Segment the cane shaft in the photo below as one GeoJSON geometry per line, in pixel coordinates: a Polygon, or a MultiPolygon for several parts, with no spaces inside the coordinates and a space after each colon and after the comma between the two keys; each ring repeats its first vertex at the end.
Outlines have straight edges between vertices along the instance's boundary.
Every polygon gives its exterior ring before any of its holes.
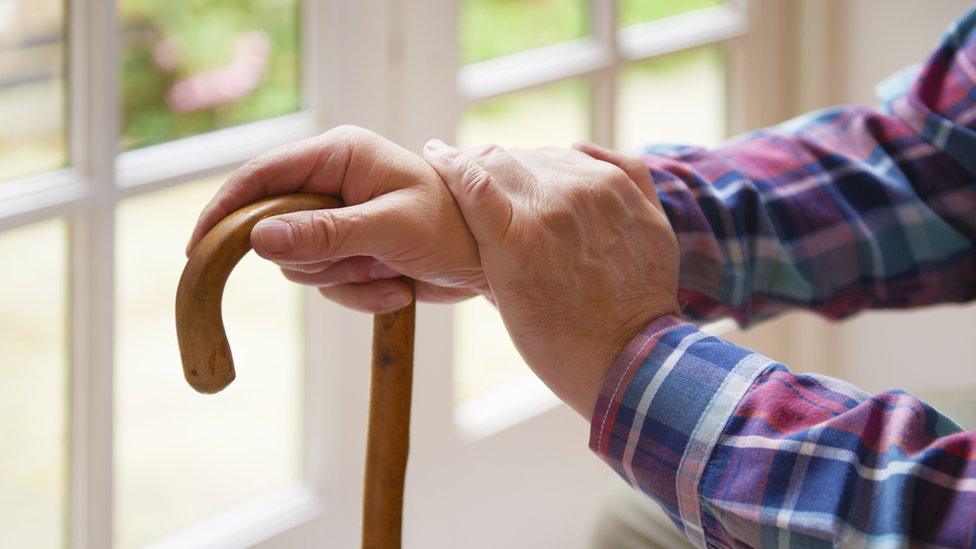
{"type": "Polygon", "coordinates": [[[395,312],[374,316],[373,348],[364,489],[362,544],[363,549],[398,549],[401,545],[401,531],[404,483],[409,447],[409,437],[413,360],[415,306],[412,302],[408,307],[395,312]]]}

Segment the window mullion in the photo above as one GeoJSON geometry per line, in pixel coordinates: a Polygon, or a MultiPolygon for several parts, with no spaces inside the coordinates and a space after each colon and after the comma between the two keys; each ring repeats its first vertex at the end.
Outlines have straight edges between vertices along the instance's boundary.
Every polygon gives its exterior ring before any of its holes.
{"type": "Polygon", "coordinates": [[[69,522],[71,547],[89,549],[112,546],[113,446],[114,265],[114,207],[117,194],[114,181],[114,166],[117,147],[118,103],[116,66],[117,50],[116,3],[112,0],[69,0],[70,86],[70,140],[72,163],[90,188],[83,208],[72,218],[71,275],[71,327],[72,331],[70,494],[69,522]]]}
{"type": "Polygon", "coordinates": [[[590,29],[592,37],[602,45],[610,54],[612,61],[609,66],[593,73],[589,76],[590,88],[590,139],[599,144],[610,147],[614,146],[616,102],[616,81],[617,67],[620,61],[616,38],[617,0],[590,0],[590,29]]]}

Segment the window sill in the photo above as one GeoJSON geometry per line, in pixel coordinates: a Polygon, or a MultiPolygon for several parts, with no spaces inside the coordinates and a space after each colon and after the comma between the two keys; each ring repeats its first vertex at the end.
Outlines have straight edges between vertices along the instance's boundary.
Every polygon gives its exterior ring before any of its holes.
{"type": "Polygon", "coordinates": [[[473,442],[489,437],[526,421],[561,405],[561,401],[534,375],[526,374],[486,392],[480,396],[455,406],[454,413],[455,424],[460,438],[466,442],[473,442]]]}
{"type": "Polygon", "coordinates": [[[176,549],[249,547],[289,530],[322,514],[324,505],[308,485],[297,483],[273,493],[250,500],[168,537],[149,544],[148,549],[176,549]]]}

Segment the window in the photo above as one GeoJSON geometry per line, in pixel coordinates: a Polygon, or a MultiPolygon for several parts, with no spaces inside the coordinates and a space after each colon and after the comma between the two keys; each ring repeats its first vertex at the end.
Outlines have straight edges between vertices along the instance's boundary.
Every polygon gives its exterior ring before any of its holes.
{"type": "MultiPolygon", "coordinates": [[[[727,135],[727,46],[746,31],[741,7],[712,0],[593,2],[589,5],[565,0],[467,0],[461,7],[459,87],[464,108],[457,122],[457,142],[462,148],[492,142],[508,147],[566,146],[583,139],[633,151],[645,144],[667,142],[714,146],[727,135]]],[[[480,436],[493,433],[559,402],[540,384],[535,382],[510,342],[501,321],[488,303],[476,300],[455,307],[454,390],[458,427],[469,435],[480,436]]]]}
{"type": "Polygon", "coordinates": [[[52,219],[0,233],[0,256],[6,261],[29,257],[37,272],[7,268],[0,269],[0,301],[3,305],[3,313],[0,317],[0,345],[4,380],[0,394],[6,412],[0,422],[6,440],[0,451],[0,482],[4,487],[0,500],[0,528],[4,533],[4,543],[14,546],[57,546],[63,543],[63,527],[66,513],[68,448],[66,442],[68,409],[67,328],[65,320],[68,303],[67,272],[67,234],[63,219],[52,219]]]}
{"type": "MultiPolygon", "coordinates": [[[[0,524],[6,544],[37,547],[133,547],[160,541],[199,526],[258,498],[275,498],[274,514],[309,508],[318,499],[307,487],[304,398],[306,391],[303,294],[254,257],[245,260],[230,281],[225,301],[229,332],[239,350],[239,368],[249,371],[226,393],[210,399],[188,390],[180,374],[173,322],[173,295],[185,258],[182,250],[194,219],[229,169],[266,148],[314,133],[317,125],[303,103],[302,50],[298,0],[204,1],[185,4],[152,0],[88,1],[72,5],[60,0],[0,1],[0,243],[0,367],[8,442],[0,454],[0,524]]],[[[251,509],[249,517],[260,520],[263,511],[251,509]]]]}
{"type": "MultiPolygon", "coordinates": [[[[175,286],[183,265],[182,247],[198,212],[228,172],[258,153],[345,122],[366,126],[416,151],[432,135],[468,146],[493,141],[507,146],[568,145],[579,138],[629,148],[663,138],[709,144],[754,122],[752,106],[774,76],[746,77],[742,62],[777,20],[763,15],[773,0],[646,2],[626,0],[245,0],[0,0],[0,248],[0,425],[8,439],[0,453],[0,529],[9,545],[39,547],[107,547],[317,546],[327,537],[337,548],[357,545],[371,322],[284,282],[272,265],[247,257],[231,277],[225,298],[225,319],[238,364],[239,378],[226,392],[210,397],[194,393],[182,379],[172,321],[175,286]]],[[[487,546],[554,545],[585,535],[586,520],[566,526],[564,518],[590,512],[586,501],[552,496],[563,475],[572,475],[584,490],[598,490],[606,475],[580,445],[582,427],[525,368],[488,303],[475,300],[455,307],[421,306],[419,315],[411,471],[408,484],[406,545],[428,547],[455,546],[464,535],[477,535],[487,546]],[[511,504],[511,470],[533,471],[519,504],[511,504]],[[557,444],[526,453],[526,440],[572,442],[572,451],[557,444]],[[489,509],[510,528],[499,529],[476,519],[489,509]],[[560,524],[558,536],[540,524],[560,524]]]]}

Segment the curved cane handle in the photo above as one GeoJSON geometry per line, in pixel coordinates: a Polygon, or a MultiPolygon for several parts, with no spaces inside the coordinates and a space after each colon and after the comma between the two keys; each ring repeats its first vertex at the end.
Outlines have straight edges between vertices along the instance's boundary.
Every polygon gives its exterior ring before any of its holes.
{"type": "MultiPolygon", "coordinates": [[[[177,290],[176,309],[177,332],[185,378],[193,388],[202,393],[216,393],[228,385],[236,378],[233,361],[222,320],[221,303],[224,286],[232,269],[250,249],[250,231],[257,222],[267,217],[293,211],[339,207],[341,203],[334,198],[311,194],[292,194],[265,199],[232,213],[215,226],[197,245],[186,264],[177,290]]],[[[411,304],[398,311],[374,317],[373,351],[364,486],[362,544],[363,549],[398,549],[401,542],[402,508],[405,475],[409,446],[409,432],[412,380],[415,306],[411,304]]]]}
{"type": "Polygon", "coordinates": [[[235,378],[234,363],[222,320],[221,302],[226,280],[235,266],[250,249],[250,232],[255,224],[266,217],[294,211],[339,207],[342,203],[334,198],[313,194],[291,194],[265,199],[233,212],[212,228],[194,249],[183,271],[176,297],[176,327],[185,378],[194,389],[202,393],[214,393],[226,388],[235,378]]]}

